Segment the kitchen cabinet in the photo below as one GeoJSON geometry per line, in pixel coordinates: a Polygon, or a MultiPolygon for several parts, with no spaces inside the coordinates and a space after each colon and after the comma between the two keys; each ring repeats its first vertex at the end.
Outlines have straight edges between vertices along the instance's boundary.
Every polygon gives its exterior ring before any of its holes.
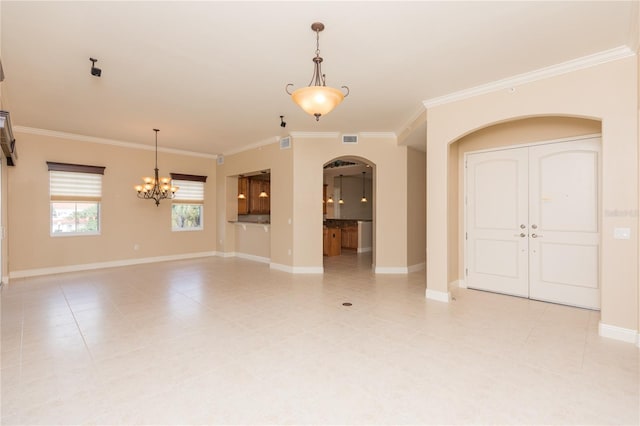
{"type": "Polygon", "coordinates": [[[351,249],[358,249],[358,230],[357,226],[347,226],[342,228],[341,237],[341,247],[351,249]]]}
{"type": "Polygon", "coordinates": [[[341,229],[337,227],[323,227],[323,255],[328,256],[336,256],[341,254],[341,229]]]}
{"type": "Polygon", "coordinates": [[[248,196],[249,198],[248,185],[249,178],[245,177],[239,177],[238,180],[238,195],[243,194],[245,198],[238,198],[238,214],[249,214],[248,196]]]}
{"type": "Polygon", "coordinates": [[[326,204],[327,196],[327,184],[324,184],[323,187],[323,214],[326,214],[327,212],[327,202],[326,204]]]}
{"type": "Polygon", "coordinates": [[[262,179],[249,179],[249,198],[248,202],[249,208],[249,214],[270,214],[270,182],[262,179]],[[262,197],[258,196],[263,192],[266,193],[268,197],[262,197]]]}

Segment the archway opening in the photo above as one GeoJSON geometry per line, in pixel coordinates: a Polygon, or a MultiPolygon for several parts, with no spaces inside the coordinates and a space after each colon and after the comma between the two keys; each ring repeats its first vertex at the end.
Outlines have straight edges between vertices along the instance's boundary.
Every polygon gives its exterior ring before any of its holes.
{"type": "Polygon", "coordinates": [[[366,158],[350,156],[344,156],[331,159],[323,165],[323,230],[323,264],[326,273],[343,268],[355,268],[370,270],[375,263],[375,212],[376,198],[375,193],[376,169],[375,164],[366,158]]]}

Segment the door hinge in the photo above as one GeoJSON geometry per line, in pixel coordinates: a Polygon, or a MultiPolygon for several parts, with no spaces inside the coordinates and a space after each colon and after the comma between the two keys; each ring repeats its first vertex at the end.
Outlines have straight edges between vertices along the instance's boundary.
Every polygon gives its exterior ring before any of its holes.
{"type": "Polygon", "coordinates": [[[465,232],[465,240],[469,239],[468,238],[468,234],[469,233],[465,232]]]}
{"type": "Polygon", "coordinates": [[[467,160],[465,160],[464,165],[465,168],[467,168],[467,160]]]}
{"type": "Polygon", "coordinates": [[[465,276],[468,276],[468,268],[465,268],[465,276]]]}

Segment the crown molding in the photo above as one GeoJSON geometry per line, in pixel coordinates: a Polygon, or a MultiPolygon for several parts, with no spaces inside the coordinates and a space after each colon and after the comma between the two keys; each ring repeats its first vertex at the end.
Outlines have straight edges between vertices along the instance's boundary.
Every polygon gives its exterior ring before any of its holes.
{"type": "Polygon", "coordinates": [[[621,59],[636,55],[627,45],[615,48],[543,68],[471,88],[423,101],[424,108],[431,108],[438,106],[492,92],[560,75],[621,59]]]}
{"type": "Polygon", "coordinates": [[[290,135],[295,138],[328,138],[326,139],[335,138],[339,138],[342,134],[339,132],[291,132],[290,135]]]}
{"type": "Polygon", "coordinates": [[[405,121],[403,125],[399,127],[395,133],[401,137],[402,137],[404,133],[408,131],[412,131],[416,125],[416,121],[426,121],[426,110],[424,104],[421,103],[411,116],[405,121]],[[424,116],[424,120],[421,120],[421,116],[424,116]]]}
{"type": "Polygon", "coordinates": [[[366,138],[372,138],[387,139],[391,138],[396,140],[397,136],[395,132],[360,132],[357,134],[361,137],[366,138]]]}
{"type": "Polygon", "coordinates": [[[372,138],[395,138],[397,137],[395,132],[291,132],[290,135],[295,138],[314,138],[337,139],[344,135],[357,135],[361,137],[372,138]]]}
{"type": "Polygon", "coordinates": [[[273,136],[257,142],[226,152],[222,154],[226,156],[232,155],[250,150],[275,143],[279,143],[281,136],[273,136]]]}
{"type": "MultiPolygon", "coordinates": [[[[142,150],[155,151],[155,147],[136,143],[121,141],[90,136],[50,130],[21,126],[13,126],[13,131],[19,133],[23,133],[69,140],[108,145],[122,147],[132,149],[138,149],[142,150]]],[[[157,151],[167,153],[197,157],[216,159],[217,155],[208,154],[176,149],[159,147],[157,151]]]]}

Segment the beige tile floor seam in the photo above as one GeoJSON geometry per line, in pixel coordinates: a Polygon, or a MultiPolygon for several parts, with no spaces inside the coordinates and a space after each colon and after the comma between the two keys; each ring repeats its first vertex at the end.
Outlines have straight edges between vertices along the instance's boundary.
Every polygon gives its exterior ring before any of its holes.
{"type": "Polygon", "coordinates": [[[597,336],[598,312],[457,288],[449,305],[424,299],[425,271],[403,275],[374,275],[370,268],[371,256],[346,252],[343,256],[325,259],[325,275],[292,275],[268,269],[268,265],[237,259],[203,259],[133,266],[17,280],[2,289],[2,378],[2,424],[541,424],[638,424],[638,348],[597,336]]]}

